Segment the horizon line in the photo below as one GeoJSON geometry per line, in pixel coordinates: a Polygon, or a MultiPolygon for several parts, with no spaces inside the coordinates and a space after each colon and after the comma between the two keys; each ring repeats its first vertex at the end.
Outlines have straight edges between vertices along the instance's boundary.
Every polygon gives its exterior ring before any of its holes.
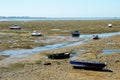
{"type": "Polygon", "coordinates": [[[33,18],[31,17],[38,18],[36,17],[41,18],[120,18],[120,17],[116,16],[117,17],[113,16],[110,17],[106,16],[101,17],[97,16],[96,17],[94,16],[93,16],[89,17],[91,16],[87,17],[89,16],[82,17],[84,16],[80,17],[71,17],[73,16],[69,17],[64,17],[66,16],[60,17],[46,17],[34,16],[0,16],[0,18],[4,17],[2,18],[7,17],[26,17],[31,18],[29,17],[33,18]]]}

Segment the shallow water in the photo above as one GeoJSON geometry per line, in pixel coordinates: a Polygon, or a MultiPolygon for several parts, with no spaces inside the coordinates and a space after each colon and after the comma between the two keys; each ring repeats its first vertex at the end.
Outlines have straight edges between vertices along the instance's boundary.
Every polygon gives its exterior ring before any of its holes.
{"type": "Polygon", "coordinates": [[[101,38],[106,38],[111,36],[120,35],[120,32],[114,32],[110,33],[106,33],[96,34],[92,34],[82,35],[79,37],[84,38],[92,38],[94,36],[92,35],[97,35],[101,38]]]}
{"type": "Polygon", "coordinates": [[[103,50],[102,53],[105,54],[115,53],[116,52],[120,52],[120,50],[111,49],[109,50],[103,50]]]}
{"type": "Polygon", "coordinates": [[[89,51],[86,50],[76,50],[78,51],[74,51],[72,52],[76,54],[71,55],[70,58],[72,59],[76,59],[77,58],[79,54],[84,53],[89,51]]]}
{"type": "Polygon", "coordinates": [[[67,47],[74,46],[80,44],[84,43],[83,42],[82,40],[81,42],[69,43],[56,44],[52,45],[45,46],[41,47],[37,47],[32,49],[27,49],[13,50],[9,50],[0,52],[1,55],[9,55],[13,57],[22,57],[23,54],[32,54],[42,51],[55,49],[67,47]]]}
{"type": "MultiPolygon", "coordinates": [[[[32,54],[37,53],[41,51],[50,50],[61,48],[70,47],[70,46],[74,46],[78,45],[83,44],[92,40],[93,35],[95,35],[97,34],[90,34],[86,35],[79,35],[81,36],[77,38],[81,38],[83,40],[72,42],[67,42],[56,44],[50,45],[39,47],[38,47],[31,49],[26,49],[12,50],[8,50],[0,52],[0,55],[9,55],[13,57],[20,57],[25,55],[23,54],[32,54]]],[[[110,33],[98,34],[97,35],[99,35],[100,38],[104,38],[116,35],[120,35],[120,32],[112,32],[114,33],[110,33]]],[[[61,38],[65,38],[65,36],[63,37],[62,35],[61,38]]],[[[105,53],[105,52],[106,51],[102,52],[105,53]]],[[[72,41],[72,38],[71,39],[72,41]]]]}

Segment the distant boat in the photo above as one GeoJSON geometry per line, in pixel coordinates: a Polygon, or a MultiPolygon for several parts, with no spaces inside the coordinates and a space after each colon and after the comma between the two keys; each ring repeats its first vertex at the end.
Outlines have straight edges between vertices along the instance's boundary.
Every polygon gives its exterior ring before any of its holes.
{"type": "Polygon", "coordinates": [[[62,52],[64,53],[60,53],[50,54],[49,53],[48,58],[53,59],[61,59],[70,58],[70,53],[66,52],[62,52]]]}
{"type": "Polygon", "coordinates": [[[93,35],[93,39],[96,40],[96,39],[100,39],[98,35],[93,35]]]}
{"type": "Polygon", "coordinates": [[[20,26],[16,24],[11,26],[10,25],[10,29],[21,29],[21,26],[20,26]]]}
{"type": "Polygon", "coordinates": [[[77,30],[76,30],[71,33],[72,35],[72,37],[79,37],[80,36],[80,32],[77,30]]]}
{"type": "Polygon", "coordinates": [[[98,70],[102,70],[106,65],[105,63],[95,62],[90,62],[80,61],[76,61],[72,60],[71,62],[70,60],[70,64],[75,68],[86,69],[98,70]]]}
{"type": "Polygon", "coordinates": [[[112,26],[112,24],[108,24],[108,27],[111,28],[112,26]]]}
{"type": "Polygon", "coordinates": [[[31,32],[31,36],[42,36],[42,33],[34,31],[33,32],[32,34],[31,32]]]}

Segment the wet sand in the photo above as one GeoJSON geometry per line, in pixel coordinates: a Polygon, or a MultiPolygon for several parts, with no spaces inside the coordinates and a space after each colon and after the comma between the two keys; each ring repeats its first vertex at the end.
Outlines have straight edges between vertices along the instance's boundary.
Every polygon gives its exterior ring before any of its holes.
{"type": "MultiPolygon", "coordinates": [[[[99,71],[88,70],[78,69],[73,69],[69,62],[72,58],[70,59],[57,60],[53,60],[46,58],[45,59],[46,54],[52,54],[54,51],[55,50],[49,51],[45,51],[39,54],[31,55],[32,56],[28,59],[21,59],[24,61],[17,62],[17,65],[15,65],[15,62],[13,66],[15,67],[11,67],[9,64],[8,67],[2,67],[0,70],[0,74],[1,80],[37,80],[73,80],[119,80],[120,78],[119,76],[120,72],[120,59],[119,61],[120,54],[119,52],[115,53],[107,54],[101,54],[103,53],[99,51],[103,49],[103,48],[108,49],[119,49],[119,44],[120,46],[119,40],[120,40],[119,36],[114,36],[116,37],[112,37],[104,39],[96,40],[92,41],[89,43],[79,46],[70,47],[69,50],[74,50],[78,51],[83,48],[89,50],[89,52],[85,52],[81,54],[78,54],[76,58],[73,59],[78,60],[82,60],[82,59],[94,61],[105,62],[107,63],[107,65],[103,70],[99,71]],[[50,61],[51,65],[45,65],[43,64],[50,61]],[[113,42],[118,44],[107,44],[107,42],[113,42]],[[19,64],[24,65],[18,67],[18,63],[19,64]],[[99,48],[97,47],[99,44],[99,48]],[[96,45],[93,45],[94,44],[96,45]],[[99,54],[96,54],[97,53],[99,54]]],[[[56,51],[64,51],[67,49],[58,49],[56,51]]]]}
{"type": "MultiPolygon", "coordinates": [[[[120,56],[120,52],[114,52],[110,54],[103,54],[102,50],[119,50],[120,46],[120,36],[118,35],[119,36],[108,37],[110,38],[105,38],[97,40],[92,40],[91,42],[75,46],[71,46],[66,48],[57,49],[53,50],[49,50],[34,54],[27,55],[27,57],[11,58],[11,62],[8,57],[1,58],[0,65],[0,80],[120,80],[120,75],[119,77],[120,71],[120,59],[119,61],[120,56]],[[70,59],[79,60],[94,61],[101,62],[105,62],[107,65],[103,70],[99,71],[88,70],[80,69],[73,69],[73,68],[69,63],[70,59]],[[78,54],[72,54],[72,56],[76,56],[73,59],[73,57],[69,59],[55,60],[48,59],[46,56],[48,54],[52,54],[55,52],[65,52],[68,51],[72,51],[78,54]],[[43,65],[46,63],[51,63],[51,65],[43,65]],[[84,50],[81,53],[80,50],[84,50]]],[[[0,37],[2,43],[0,43],[0,51],[6,50],[19,49],[29,49],[40,46],[43,46],[56,43],[64,42],[66,41],[65,39],[61,38],[57,38],[58,42],[54,42],[56,40],[53,38],[51,38],[52,42],[49,43],[49,39],[47,43],[42,44],[38,42],[43,39],[47,41],[48,37],[31,37],[30,34],[34,29],[38,29],[38,30],[43,32],[47,30],[45,33],[46,35],[55,36],[65,35],[69,36],[70,32],[75,29],[82,31],[82,33],[94,33],[113,32],[120,31],[119,28],[119,21],[69,21],[55,21],[56,24],[50,24],[54,22],[50,21],[46,22],[42,21],[41,22],[23,22],[22,25],[25,28],[20,31],[16,31],[12,30],[12,31],[8,29],[8,25],[15,23],[22,24],[18,22],[0,22],[3,27],[4,25],[4,28],[0,26],[0,28],[2,31],[0,37]],[[116,25],[113,28],[109,29],[105,26],[106,24],[111,22],[116,25]],[[58,30],[59,28],[61,30],[56,32],[57,31],[51,31],[51,29],[56,29],[56,25],[58,30]],[[67,32],[61,32],[61,31],[62,30],[67,30],[67,32]],[[62,25],[64,22],[64,24],[61,28],[61,23],[62,25]],[[83,25],[78,25],[81,23],[83,25]],[[33,28],[33,23],[34,23],[34,27],[33,28]],[[73,27],[70,26],[72,25],[73,27]]],[[[69,41],[68,37],[67,41],[69,41]]]]}

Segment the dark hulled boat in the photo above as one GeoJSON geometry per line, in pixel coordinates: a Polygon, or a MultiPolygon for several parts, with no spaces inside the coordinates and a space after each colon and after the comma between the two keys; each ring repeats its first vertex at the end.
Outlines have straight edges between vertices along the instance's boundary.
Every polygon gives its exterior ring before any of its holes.
{"type": "Polygon", "coordinates": [[[48,58],[53,59],[61,59],[70,58],[70,53],[66,52],[62,52],[64,53],[60,53],[50,54],[49,53],[48,58]]]}
{"type": "Polygon", "coordinates": [[[102,70],[106,65],[105,63],[96,62],[92,62],[78,61],[73,61],[75,60],[71,61],[70,60],[70,64],[75,68],[86,69],[98,70],[102,70]]]}
{"type": "Polygon", "coordinates": [[[79,37],[80,36],[80,32],[77,30],[76,30],[72,32],[72,37],[79,37]]]}
{"type": "Polygon", "coordinates": [[[100,39],[98,35],[93,35],[93,39],[95,40],[100,39]]]}

